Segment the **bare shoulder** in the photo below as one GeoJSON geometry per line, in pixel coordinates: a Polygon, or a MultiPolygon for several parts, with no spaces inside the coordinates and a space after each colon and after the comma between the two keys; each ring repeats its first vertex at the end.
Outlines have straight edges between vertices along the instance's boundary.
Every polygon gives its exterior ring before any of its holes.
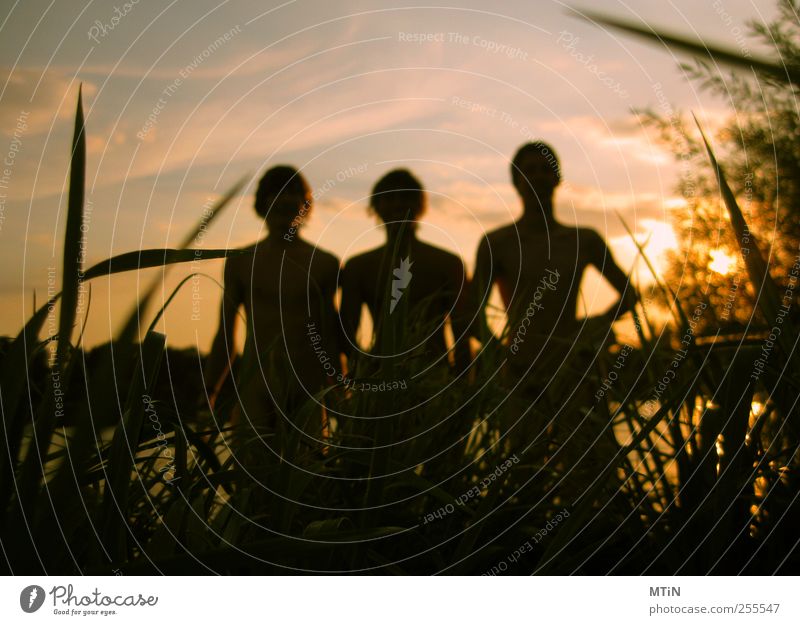
{"type": "Polygon", "coordinates": [[[488,232],[481,241],[492,247],[506,244],[511,241],[518,241],[520,237],[519,231],[516,225],[513,223],[493,230],[488,232]]]}
{"type": "Polygon", "coordinates": [[[292,247],[292,254],[295,260],[319,282],[330,283],[335,283],[340,269],[340,261],[335,255],[321,248],[303,240],[297,240],[292,247]]]}
{"type": "Polygon", "coordinates": [[[316,246],[313,251],[313,259],[315,264],[316,264],[327,272],[333,271],[334,272],[338,272],[340,265],[340,259],[332,253],[316,246]]]}
{"type": "Polygon", "coordinates": [[[263,243],[259,242],[237,249],[235,255],[227,257],[227,261],[236,263],[245,260],[245,262],[249,262],[252,260],[252,256],[258,251],[263,243]]]}
{"type": "Polygon", "coordinates": [[[254,255],[257,249],[257,243],[249,246],[236,250],[236,254],[226,257],[225,262],[225,276],[238,275],[246,270],[249,271],[252,267],[254,255]]]}
{"type": "Polygon", "coordinates": [[[356,255],[348,259],[345,263],[343,271],[349,275],[361,275],[367,273],[372,273],[379,264],[382,257],[382,248],[380,247],[356,255]]]}
{"type": "Polygon", "coordinates": [[[442,268],[448,272],[457,271],[463,271],[464,264],[461,258],[457,255],[449,251],[434,245],[421,241],[418,249],[425,261],[430,262],[433,266],[442,268]]]}
{"type": "Polygon", "coordinates": [[[579,239],[588,241],[597,242],[604,242],[604,238],[600,234],[598,231],[593,228],[587,227],[577,227],[579,239]]]}
{"type": "Polygon", "coordinates": [[[588,254],[595,255],[604,253],[607,246],[605,240],[595,229],[587,227],[579,227],[577,230],[577,241],[580,248],[584,249],[588,254]]]}
{"type": "Polygon", "coordinates": [[[250,282],[254,263],[256,249],[256,245],[252,245],[247,247],[238,249],[236,255],[226,256],[223,272],[223,279],[225,290],[229,297],[235,300],[239,300],[242,296],[243,291],[250,282]]]}
{"type": "Polygon", "coordinates": [[[518,253],[521,248],[520,233],[516,225],[513,223],[488,232],[480,239],[477,252],[477,263],[484,263],[484,269],[488,263],[496,270],[506,262],[502,259],[509,259],[508,262],[514,262],[512,259],[515,253],[518,253]]]}

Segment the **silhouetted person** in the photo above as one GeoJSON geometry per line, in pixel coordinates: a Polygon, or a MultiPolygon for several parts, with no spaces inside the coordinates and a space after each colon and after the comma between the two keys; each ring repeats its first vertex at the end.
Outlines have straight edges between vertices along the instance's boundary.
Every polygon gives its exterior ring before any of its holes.
{"type": "MultiPolygon", "coordinates": [[[[511,166],[512,181],[522,200],[523,214],[516,222],[491,232],[479,244],[471,294],[478,309],[478,337],[491,341],[492,336],[486,323],[485,309],[492,285],[498,285],[508,318],[508,332],[503,348],[509,408],[502,412],[500,426],[508,447],[515,451],[535,445],[543,460],[553,460],[552,469],[569,476],[557,484],[562,496],[569,500],[586,485],[587,476],[596,476],[615,453],[617,444],[606,417],[585,409],[594,388],[576,386],[581,376],[581,370],[566,358],[568,353],[576,354],[575,345],[582,322],[576,316],[580,283],[587,267],[593,264],[622,296],[605,314],[598,316],[590,323],[609,333],[611,321],[628,309],[629,298],[624,298],[629,279],[614,261],[603,238],[591,228],[564,226],[553,215],[553,195],[561,179],[559,162],[552,148],[541,141],[522,145],[513,159],[511,166]],[[545,388],[553,389],[546,399],[555,403],[530,410],[545,388]]],[[[552,487],[546,483],[547,472],[542,472],[536,482],[544,490],[552,487]]]]}
{"type": "Polygon", "coordinates": [[[456,341],[454,346],[455,362],[459,368],[465,367],[469,358],[469,349],[463,321],[466,282],[464,265],[458,256],[420,240],[416,236],[417,221],[426,209],[425,193],[419,180],[407,170],[399,169],[388,173],[377,182],[372,190],[371,207],[385,225],[387,239],[384,245],[354,257],[346,263],[341,281],[342,293],[340,312],[343,327],[349,343],[345,348],[352,354],[356,349],[356,336],[361,320],[362,305],[366,304],[372,317],[374,338],[371,354],[378,356],[396,356],[396,350],[411,347],[394,343],[397,336],[422,338],[418,345],[433,362],[437,359],[447,363],[446,320],[450,320],[456,341]]]}
{"type": "Polygon", "coordinates": [[[233,356],[235,322],[239,308],[244,307],[247,329],[237,388],[242,410],[239,419],[243,439],[256,443],[250,452],[268,454],[258,437],[280,430],[284,436],[296,434],[298,429],[317,439],[323,432],[324,409],[313,404],[312,396],[328,385],[339,361],[339,327],[334,305],[339,263],[337,258],[303,240],[299,234],[312,208],[312,195],[306,180],[291,166],[276,166],[267,171],[260,181],[255,198],[255,210],[266,222],[269,233],[266,238],[247,248],[245,254],[227,258],[224,272],[224,294],[221,309],[219,330],[214,341],[205,372],[207,386],[217,392],[228,373],[233,356]],[[304,417],[297,417],[302,406],[304,417]]]}
{"type": "MultiPolygon", "coordinates": [[[[553,195],[561,179],[559,162],[552,148],[543,142],[524,144],[515,155],[511,164],[512,181],[522,200],[523,216],[513,223],[488,233],[479,244],[473,281],[473,300],[478,308],[479,337],[491,337],[486,321],[485,309],[492,286],[497,285],[507,312],[509,361],[519,368],[527,368],[537,357],[545,359],[552,350],[563,356],[569,346],[558,339],[572,341],[581,324],[576,317],[579,288],[584,272],[589,265],[595,266],[622,297],[629,281],[626,275],[615,263],[603,238],[594,229],[562,225],[553,215],[553,195]],[[545,352],[538,354],[547,345],[545,352]]],[[[621,298],[606,313],[595,318],[609,323],[628,309],[628,300],[621,298]]]]}

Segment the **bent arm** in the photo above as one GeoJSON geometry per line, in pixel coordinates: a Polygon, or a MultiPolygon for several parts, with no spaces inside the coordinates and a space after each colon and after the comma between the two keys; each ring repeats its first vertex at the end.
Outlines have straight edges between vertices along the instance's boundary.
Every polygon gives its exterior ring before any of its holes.
{"type": "Polygon", "coordinates": [[[633,308],[634,300],[633,292],[629,284],[629,277],[616,263],[606,243],[599,234],[593,233],[595,239],[592,245],[592,257],[590,261],[618,293],[620,298],[602,315],[613,321],[633,308]]]}

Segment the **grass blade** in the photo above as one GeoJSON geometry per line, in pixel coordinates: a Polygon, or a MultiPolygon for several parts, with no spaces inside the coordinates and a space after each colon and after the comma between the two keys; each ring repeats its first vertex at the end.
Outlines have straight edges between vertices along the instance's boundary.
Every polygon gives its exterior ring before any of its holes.
{"type": "Polygon", "coordinates": [[[83,215],[86,154],[85,129],[82,102],[82,86],[78,95],[71,156],[66,227],[63,256],[63,272],[58,337],[55,366],[50,375],[52,390],[36,412],[34,427],[34,440],[26,455],[21,480],[21,489],[27,498],[22,509],[27,518],[32,511],[38,486],[44,474],[44,459],[48,452],[53,434],[53,427],[58,412],[64,413],[62,409],[65,390],[61,389],[62,383],[66,389],[68,364],[67,360],[70,354],[70,340],[75,319],[79,283],[81,279],[81,249],[83,238],[81,230],[83,215]],[[57,401],[54,396],[56,391],[62,393],[57,401]]]}
{"type": "Polygon", "coordinates": [[[689,326],[689,321],[679,302],[678,296],[667,284],[662,282],[658,273],[645,252],[644,247],[637,240],[632,230],[617,211],[617,216],[637,249],[653,277],[656,284],[672,305],[670,308],[673,316],[678,315],[677,321],[681,322],[685,328],[689,326]]]}
{"type": "MultiPolygon", "coordinates": [[[[757,240],[749,228],[739,206],[701,126],[695,116],[695,121],[703,139],[712,168],[714,170],[723,199],[728,210],[736,238],[756,294],[758,306],[766,317],[768,324],[776,324],[781,317],[780,312],[783,307],[778,287],[772,278],[757,240]]],[[[786,356],[794,366],[793,371],[797,371],[798,360],[794,348],[798,338],[792,324],[784,324],[783,330],[778,333],[778,340],[786,356]]],[[[786,307],[785,314],[790,311],[786,307]]]]}
{"type": "Polygon", "coordinates": [[[78,290],[82,266],[80,252],[83,240],[81,228],[83,218],[86,159],[86,145],[81,86],[79,90],[72,145],[66,227],[64,240],[62,290],[60,313],[57,358],[57,365],[62,373],[66,370],[66,362],[73,326],[75,321],[78,290]]]}
{"type": "MultiPolygon", "coordinates": [[[[245,185],[250,177],[249,173],[237,181],[222,198],[217,201],[202,217],[196,226],[181,242],[178,249],[186,249],[197,239],[201,232],[205,231],[228,204],[235,198],[245,185]]],[[[139,300],[123,326],[118,336],[118,342],[132,342],[140,325],[140,319],[157,291],[160,279],[156,277],[139,300]]]]}
{"type": "Polygon", "coordinates": [[[127,524],[128,504],[128,495],[132,482],[131,475],[135,453],[138,445],[142,426],[145,417],[146,399],[150,394],[163,358],[166,339],[164,335],[153,332],[147,335],[143,343],[135,373],[126,402],[123,419],[117,428],[111,443],[109,456],[110,460],[102,508],[104,523],[102,534],[103,541],[114,562],[121,562],[127,559],[125,535],[127,524]]]}
{"type": "Polygon", "coordinates": [[[683,402],[683,398],[695,382],[691,380],[676,391],[670,401],[665,401],[659,409],[633,437],[629,443],[618,451],[614,459],[609,459],[607,466],[590,486],[579,501],[574,504],[574,511],[559,532],[553,537],[548,548],[543,555],[535,573],[540,574],[555,574],[558,566],[557,556],[569,547],[570,542],[584,529],[587,521],[594,510],[593,503],[600,493],[606,486],[609,479],[617,470],[621,459],[636,451],[642,443],[659,424],[667,417],[670,422],[678,418],[678,413],[683,402]]]}
{"type": "Polygon", "coordinates": [[[97,277],[129,271],[158,267],[164,265],[222,258],[243,253],[239,250],[214,249],[202,250],[149,249],[124,253],[100,262],[93,266],[85,272],[84,280],[89,280],[97,277]]]}
{"type": "Polygon", "coordinates": [[[694,56],[709,57],[716,62],[732,66],[736,68],[751,69],[758,73],[780,81],[796,84],[800,82],[800,71],[794,67],[787,67],[775,64],[765,59],[761,59],[745,56],[735,51],[716,46],[711,46],[701,41],[693,41],[684,37],[655,30],[649,27],[645,27],[626,21],[604,16],[591,12],[579,12],[573,11],[573,13],[585,19],[641,37],[653,42],[658,42],[670,47],[679,49],[694,56]]]}
{"type": "Polygon", "coordinates": [[[0,507],[5,510],[10,496],[14,470],[17,462],[23,428],[22,414],[18,414],[21,400],[28,397],[26,388],[30,381],[28,375],[30,359],[38,345],[38,336],[51,307],[54,307],[59,295],[57,295],[37,310],[10,346],[0,365],[0,409],[2,413],[3,427],[0,438],[7,461],[0,462],[0,507]]]}

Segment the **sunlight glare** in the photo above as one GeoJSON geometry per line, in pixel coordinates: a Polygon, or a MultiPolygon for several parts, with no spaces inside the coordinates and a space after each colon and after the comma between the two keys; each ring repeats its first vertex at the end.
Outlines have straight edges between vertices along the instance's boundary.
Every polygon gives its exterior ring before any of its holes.
{"type": "Polygon", "coordinates": [[[709,253],[711,260],[708,264],[708,268],[717,273],[722,275],[726,275],[732,271],[736,264],[736,257],[727,253],[724,249],[718,248],[710,251],[709,253]]]}

